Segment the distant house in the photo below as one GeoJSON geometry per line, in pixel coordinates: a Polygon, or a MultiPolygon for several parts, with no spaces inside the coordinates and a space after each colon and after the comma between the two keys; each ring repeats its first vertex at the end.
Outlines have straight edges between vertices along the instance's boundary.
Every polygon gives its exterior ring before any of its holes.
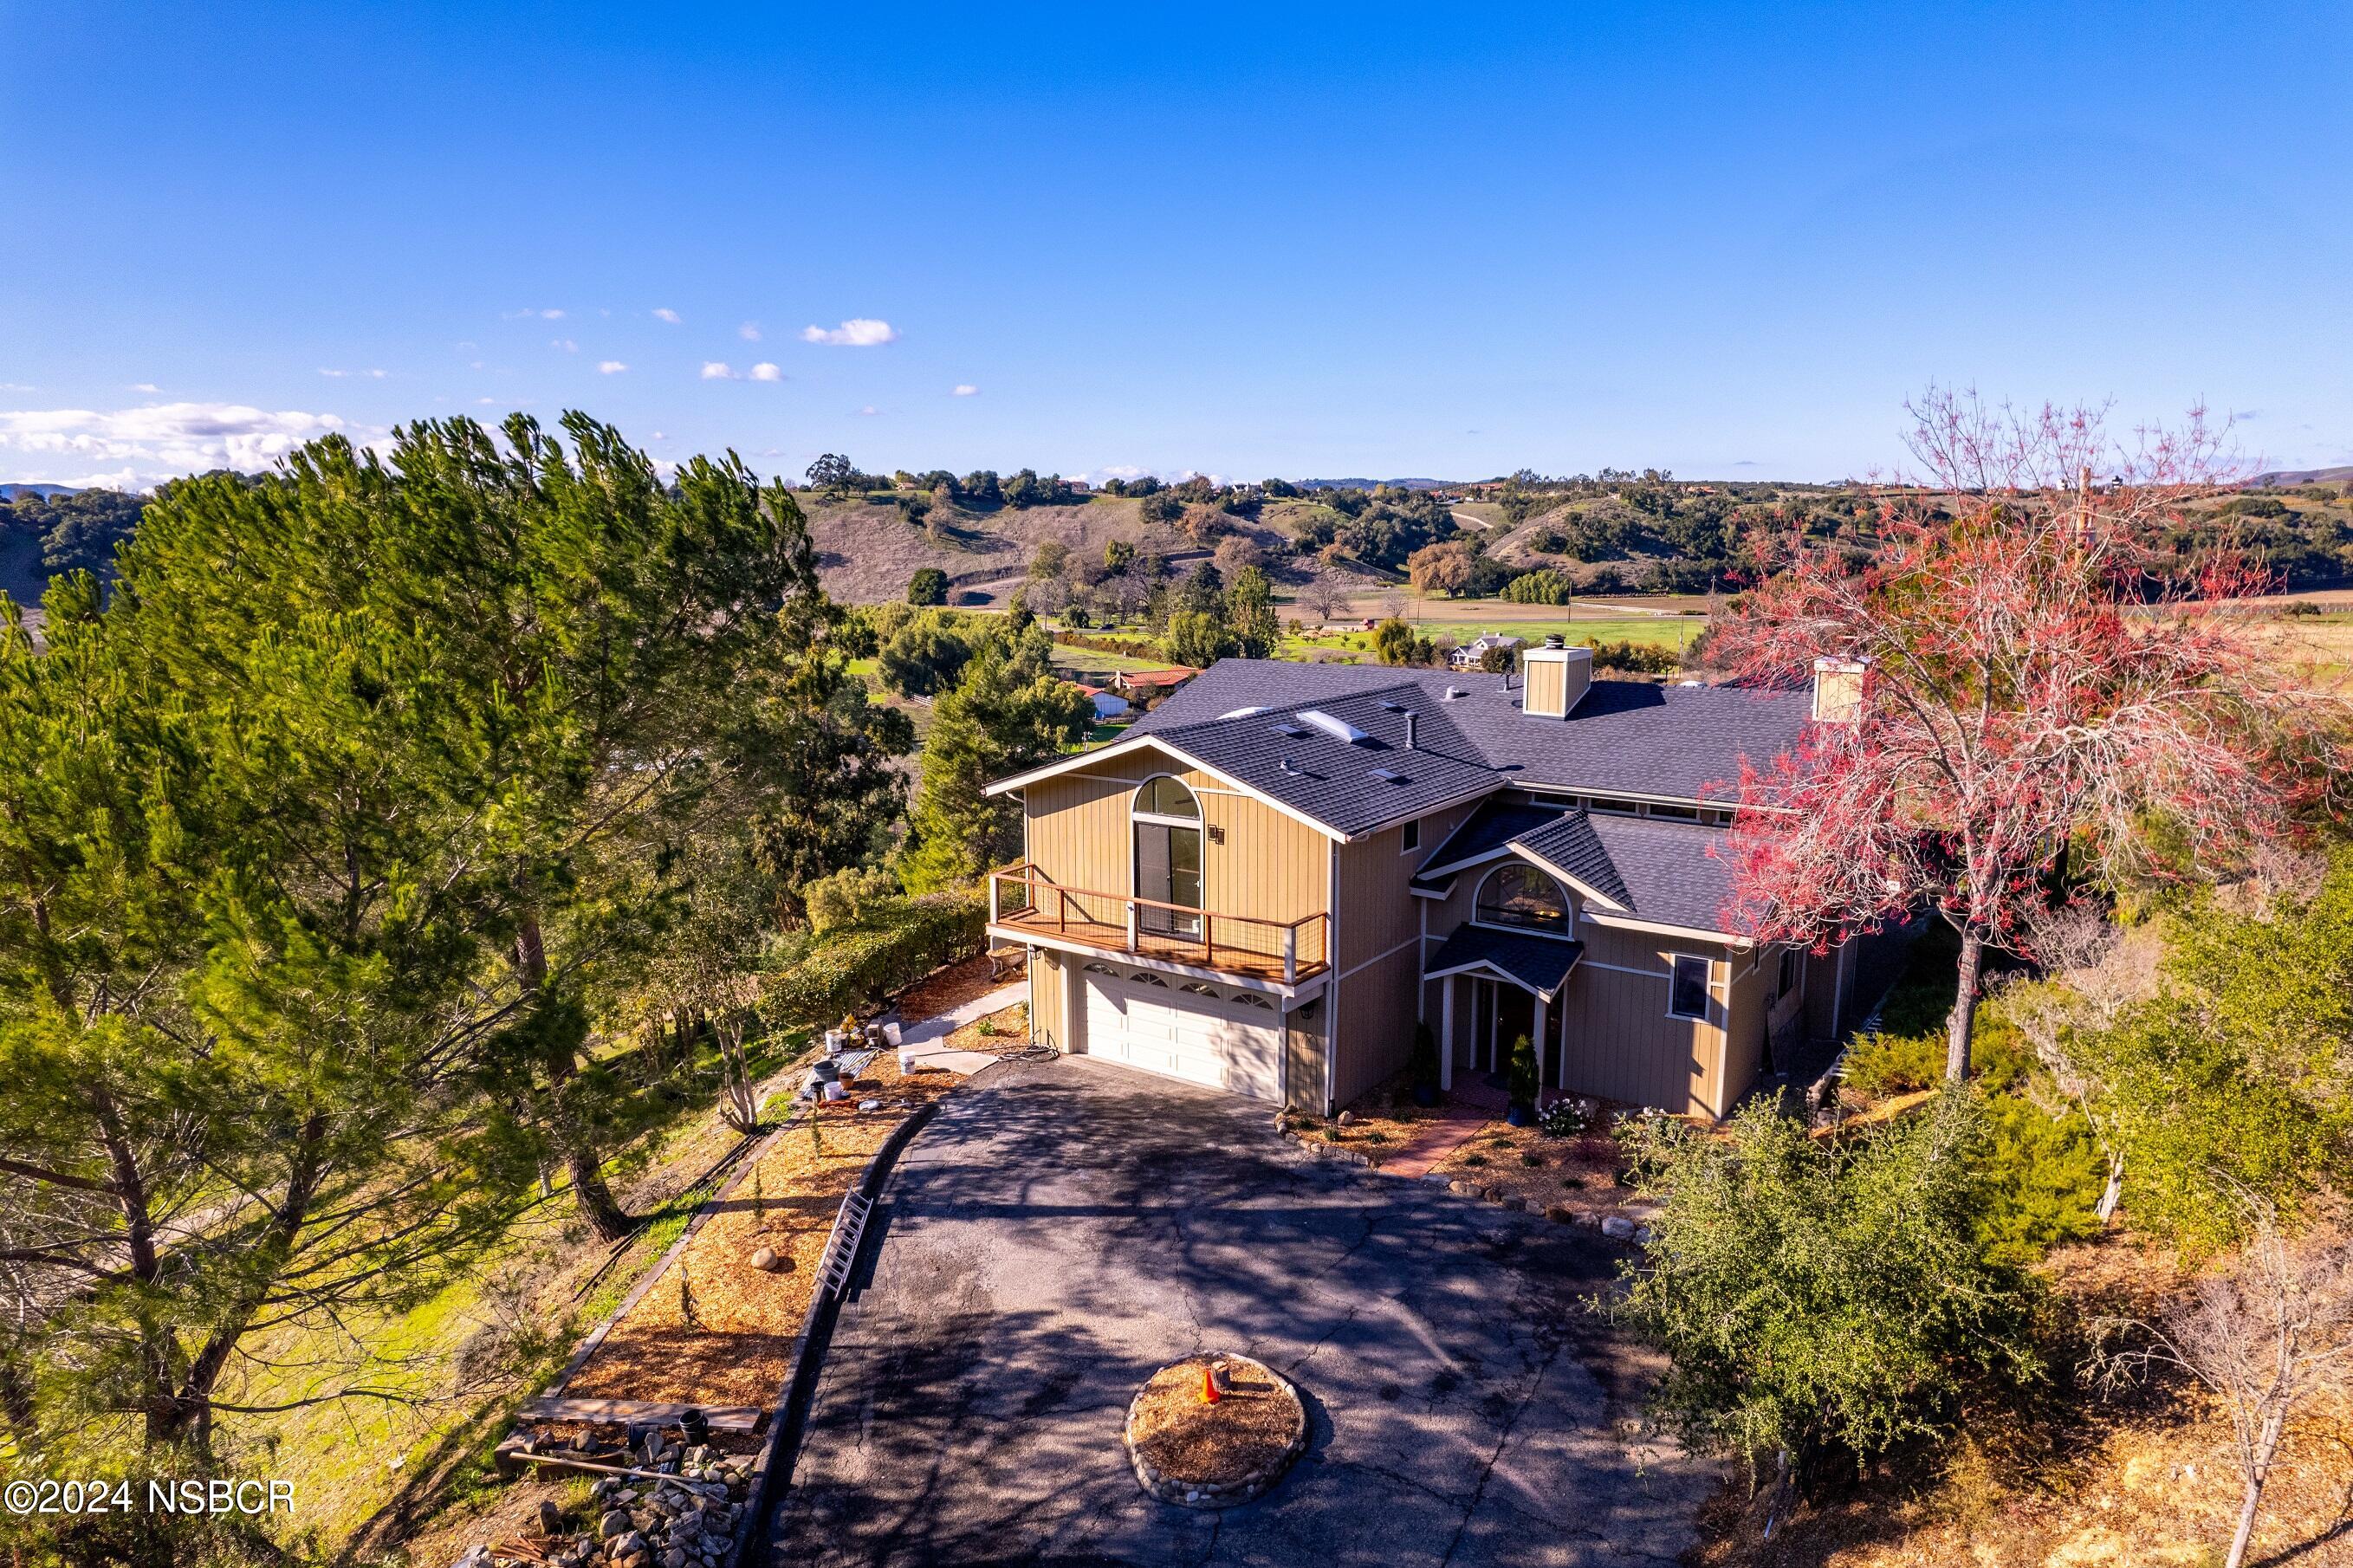
{"type": "Polygon", "coordinates": [[[1139,698],[1153,692],[1165,693],[1181,687],[1200,673],[1198,669],[1187,667],[1171,667],[1115,672],[1112,678],[1112,686],[1131,698],[1139,698]]]}
{"type": "Polygon", "coordinates": [[[1490,649],[1502,648],[1515,654],[1525,645],[1524,639],[1507,635],[1492,633],[1482,635],[1470,642],[1456,647],[1449,656],[1450,668],[1459,670],[1475,670],[1482,668],[1484,656],[1490,649]]]}
{"type": "Polygon", "coordinates": [[[1082,479],[1070,479],[1063,481],[1071,493],[1079,495],[1092,494],[1092,488],[1090,482],[1082,479]]]}
{"type": "Polygon", "coordinates": [[[1092,701],[1096,720],[1100,722],[1124,717],[1131,711],[1131,705],[1126,699],[1104,688],[1082,683],[1075,683],[1092,701]]]}

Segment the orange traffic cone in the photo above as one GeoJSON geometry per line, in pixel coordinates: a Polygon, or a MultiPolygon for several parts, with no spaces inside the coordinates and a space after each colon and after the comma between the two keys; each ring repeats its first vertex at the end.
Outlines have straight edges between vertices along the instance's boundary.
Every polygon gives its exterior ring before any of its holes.
{"type": "Polygon", "coordinates": [[[1202,1376],[1202,1403],[1211,1405],[1218,1403],[1221,1396],[1217,1385],[1213,1369],[1208,1365],[1204,1365],[1202,1376]]]}

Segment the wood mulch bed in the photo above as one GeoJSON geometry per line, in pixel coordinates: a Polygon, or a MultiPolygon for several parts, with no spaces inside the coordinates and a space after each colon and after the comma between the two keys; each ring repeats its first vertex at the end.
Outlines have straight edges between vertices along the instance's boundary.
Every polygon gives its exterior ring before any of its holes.
{"type": "Polygon", "coordinates": [[[898,1011],[902,1023],[911,1024],[934,1017],[1015,981],[993,979],[991,963],[986,952],[943,968],[909,988],[898,999],[898,1011]]]}
{"type": "MultiPolygon", "coordinates": [[[[1610,1129],[1617,1116],[1631,1112],[1604,1104],[1590,1120],[1585,1132],[1565,1139],[1549,1137],[1535,1127],[1514,1128],[1500,1118],[1481,1123],[1467,1140],[1432,1168],[1431,1175],[1468,1180],[1521,1200],[1529,1210],[1589,1225],[1634,1206],[1637,1219],[1642,1215],[1634,1191],[1618,1184],[1626,1163],[1610,1129]]],[[[1395,1103],[1394,1086],[1384,1086],[1347,1107],[1348,1124],[1314,1117],[1293,1117],[1291,1135],[1311,1144],[1337,1144],[1377,1165],[1430,1121],[1441,1119],[1443,1110],[1395,1103]]]]}
{"type": "Polygon", "coordinates": [[[789,1374],[794,1343],[806,1318],[818,1263],[844,1194],[853,1187],[894,1127],[916,1108],[948,1092],[961,1080],[942,1071],[901,1076],[894,1057],[881,1053],[849,1086],[848,1098],[815,1110],[816,1138],[798,1118],[812,1115],[807,1106],[694,1236],[677,1260],[617,1323],[563,1391],[566,1395],[723,1405],[767,1405],[789,1374]],[[776,1253],[781,1268],[771,1273],[754,1268],[750,1258],[764,1247],[776,1253]]]}
{"type": "Polygon", "coordinates": [[[1301,1414],[1296,1396],[1283,1394],[1262,1373],[1246,1364],[1236,1368],[1229,1391],[1214,1405],[1202,1401],[1203,1373],[1216,1358],[1200,1355],[1164,1367],[1148,1381],[1131,1406],[1129,1437],[1134,1451],[1171,1481],[1198,1486],[1226,1486],[1243,1480],[1282,1457],[1293,1437],[1301,1414]]]}

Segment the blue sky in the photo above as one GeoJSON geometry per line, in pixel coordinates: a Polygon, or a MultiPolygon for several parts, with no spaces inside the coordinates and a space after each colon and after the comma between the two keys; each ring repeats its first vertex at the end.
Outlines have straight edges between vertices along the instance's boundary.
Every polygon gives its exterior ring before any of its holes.
{"type": "Polygon", "coordinates": [[[2353,460],[2353,6],[2130,5],[977,7],[331,5],[138,7],[0,1],[0,479],[150,479],[224,460],[251,467],[323,427],[372,439],[407,417],[588,408],[667,459],[731,445],[765,472],[841,449],[867,467],[1453,477],[1660,465],[1687,475],[1839,479],[1899,461],[1903,399],[1936,380],[2021,400],[2114,398],[2124,419],[2173,416],[2196,399],[2238,416],[2247,452],[2292,467],[2353,460]]]}

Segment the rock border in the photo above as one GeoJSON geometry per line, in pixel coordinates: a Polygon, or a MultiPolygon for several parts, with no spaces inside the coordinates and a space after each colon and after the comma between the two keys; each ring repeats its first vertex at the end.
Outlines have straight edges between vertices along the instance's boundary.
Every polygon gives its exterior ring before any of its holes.
{"type": "Polygon", "coordinates": [[[1254,1358],[1228,1352],[1205,1352],[1160,1367],[1137,1390],[1124,1418],[1122,1442],[1140,1486],[1146,1494],[1161,1503],[1200,1510],[1218,1510],[1253,1500],[1270,1490],[1305,1450],[1309,1428],[1304,1406],[1293,1384],[1254,1358]],[[1154,1378],[1186,1361],[1205,1360],[1229,1362],[1261,1373],[1291,1406],[1293,1424],[1291,1437],[1281,1454],[1238,1481],[1220,1485],[1180,1481],[1163,1474],[1138,1452],[1134,1436],[1137,1408],[1154,1378]]]}

